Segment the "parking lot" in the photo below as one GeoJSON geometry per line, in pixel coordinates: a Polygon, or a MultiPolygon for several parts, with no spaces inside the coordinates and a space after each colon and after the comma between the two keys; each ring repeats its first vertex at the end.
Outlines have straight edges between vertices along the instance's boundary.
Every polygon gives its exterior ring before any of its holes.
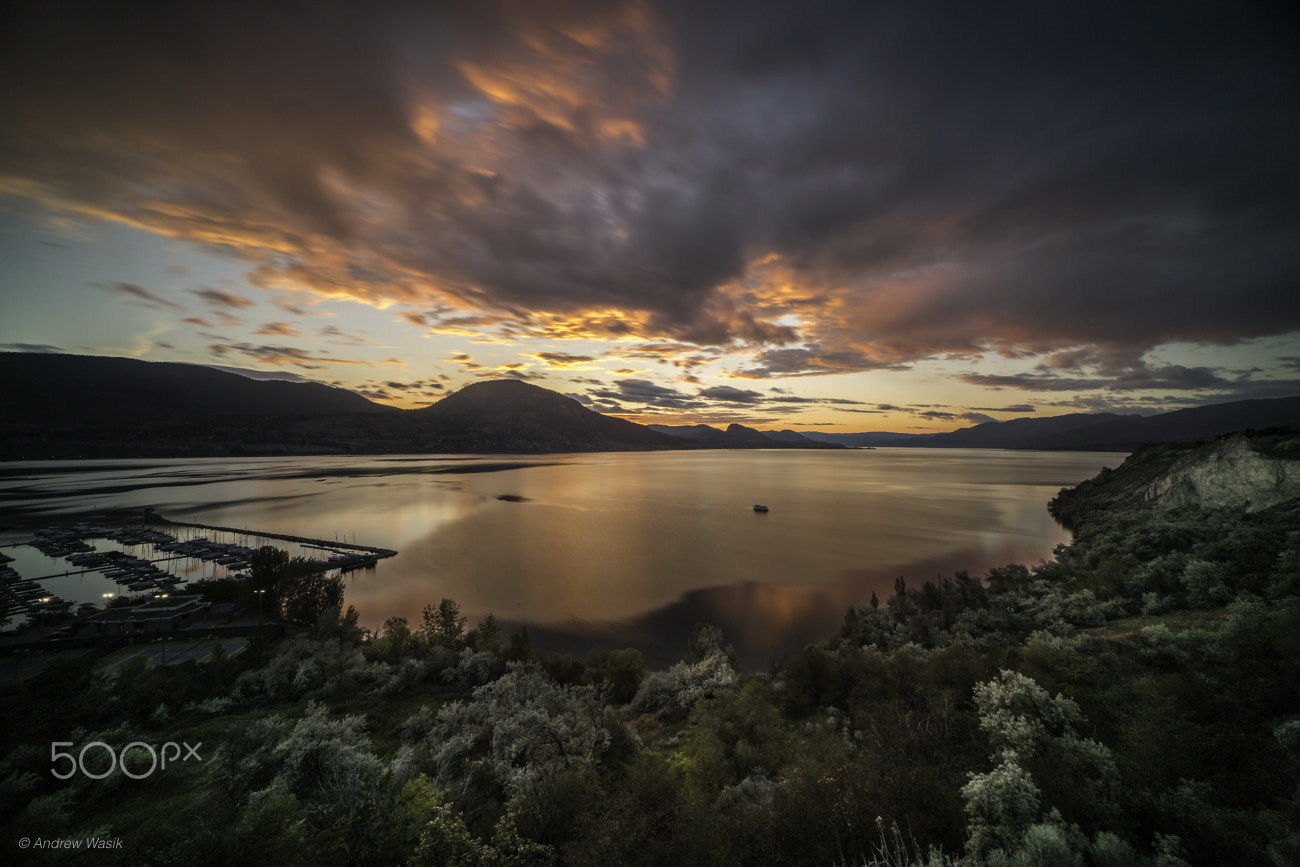
{"type": "Polygon", "coordinates": [[[224,638],[218,639],[179,641],[157,641],[146,644],[137,644],[115,651],[104,658],[100,668],[106,674],[115,675],[137,658],[144,658],[151,664],[177,664],[190,660],[203,663],[212,656],[218,644],[226,655],[232,655],[243,650],[249,641],[245,638],[224,638]]]}

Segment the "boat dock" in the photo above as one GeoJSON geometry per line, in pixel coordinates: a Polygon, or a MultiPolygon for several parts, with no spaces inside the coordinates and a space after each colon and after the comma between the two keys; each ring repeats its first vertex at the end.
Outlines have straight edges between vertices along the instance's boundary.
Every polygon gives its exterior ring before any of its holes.
{"type": "Polygon", "coordinates": [[[38,581],[97,572],[120,585],[119,593],[135,596],[150,593],[175,593],[187,580],[158,566],[180,560],[198,560],[213,564],[214,578],[218,568],[224,569],[224,576],[236,580],[247,579],[254,551],[250,546],[199,538],[182,541],[161,527],[182,528],[227,534],[237,537],[286,541],[328,552],[329,557],[317,560],[324,570],[343,573],[375,566],[379,560],[397,555],[397,550],[276,533],[168,520],[149,509],[145,511],[144,526],[108,526],[83,522],[70,526],[57,525],[36,531],[34,539],[16,544],[33,547],[51,559],[64,559],[76,569],[35,579],[23,579],[8,563],[14,559],[0,553],[0,618],[23,614],[34,615],[68,609],[73,604],[47,595],[38,581]],[[86,540],[104,538],[128,547],[151,546],[155,556],[135,556],[119,550],[98,551],[86,540]]]}
{"type": "Polygon", "coordinates": [[[246,536],[287,541],[335,552],[342,550],[364,552],[376,555],[375,560],[389,558],[399,554],[396,550],[337,541],[320,539],[244,529],[175,521],[169,520],[155,513],[150,513],[150,521],[161,525],[181,527],[246,536]]]}

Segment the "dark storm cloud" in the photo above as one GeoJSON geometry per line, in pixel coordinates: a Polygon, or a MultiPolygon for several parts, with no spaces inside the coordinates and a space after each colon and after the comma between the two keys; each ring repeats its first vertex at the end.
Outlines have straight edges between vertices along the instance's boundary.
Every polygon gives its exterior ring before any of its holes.
{"type": "Polygon", "coordinates": [[[5,343],[0,345],[0,349],[7,351],[29,353],[52,354],[61,354],[66,351],[61,348],[56,346],[45,344],[19,343],[5,343]]]}
{"type": "Polygon", "coordinates": [[[739,389],[727,386],[717,386],[702,389],[697,393],[704,398],[728,403],[745,404],[753,404],[761,402],[767,399],[761,392],[739,389]]]}
{"type": "MultiPolygon", "coordinates": [[[[210,352],[223,357],[232,352],[237,352],[262,364],[271,365],[293,365],[303,369],[318,370],[327,365],[337,364],[371,366],[376,363],[367,361],[337,357],[327,351],[313,352],[295,347],[268,345],[257,345],[240,342],[213,343],[207,347],[210,352]]],[[[377,363],[395,366],[402,366],[403,362],[391,358],[377,363]]]]}
{"type": "MultiPolygon", "coordinates": [[[[843,406],[848,405],[861,405],[861,401],[839,398],[804,397],[779,393],[774,396],[751,390],[741,389],[728,386],[715,386],[701,389],[697,392],[700,398],[726,405],[753,405],[765,403],[800,405],[806,404],[843,406]]],[[[768,412],[795,412],[802,411],[800,406],[767,407],[768,412]]],[[[782,390],[773,389],[778,392],[782,390]]]]}
{"type": "Polygon", "coordinates": [[[136,284],[121,282],[116,282],[105,287],[110,291],[140,300],[147,306],[161,308],[163,307],[176,310],[185,310],[182,306],[163,298],[136,284]]]}
{"type": "MultiPolygon", "coordinates": [[[[76,214],[102,215],[246,257],[263,287],[292,282],[327,295],[517,317],[542,311],[579,317],[595,333],[764,349],[740,374],[758,379],[904,367],[920,359],[998,351],[1012,357],[1098,346],[1140,351],[1174,340],[1225,342],[1300,330],[1300,68],[1285,4],[1097,4],[761,3],[162,4],[141,8],[89,3],[25,4],[5,27],[0,174],[26,180],[17,193],[76,214]],[[789,279],[765,283],[755,263],[774,253],[789,279]]],[[[1128,387],[1213,388],[1214,372],[1130,369],[1128,387]]],[[[1094,368],[1095,375],[1063,378],[1043,372],[1004,387],[1097,388],[1125,374],[1094,368]]],[[[414,325],[434,325],[426,313],[408,313],[414,325]]]]}
{"type": "Polygon", "coordinates": [[[437,380],[428,379],[409,382],[390,381],[379,384],[384,388],[402,391],[413,391],[422,392],[430,390],[440,391],[445,389],[445,385],[437,380]]]}
{"type": "Polygon", "coordinates": [[[877,369],[906,369],[907,365],[877,358],[866,352],[856,349],[834,350],[817,345],[806,348],[772,349],[761,352],[756,357],[757,366],[738,370],[735,375],[747,378],[766,378],[788,376],[811,376],[877,369]]]}
{"type": "Polygon", "coordinates": [[[969,384],[999,389],[1010,388],[1039,391],[1066,391],[1105,388],[1112,381],[1103,378],[1091,379],[1063,378],[1048,374],[1023,374],[1001,375],[969,373],[959,376],[960,380],[969,384]]]}
{"type": "Polygon", "coordinates": [[[973,384],[998,388],[1011,388],[1048,391],[1081,390],[1100,388],[1131,391],[1156,389],[1191,390],[1205,390],[1229,388],[1239,384],[1226,379],[1211,368],[1203,367],[1190,368],[1180,365],[1152,366],[1137,360],[1125,365],[1100,364],[1093,368],[1102,375],[1094,379],[1061,376],[1052,372],[999,375],[968,373],[958,377],[963,381],[973,384]]]}
{"type": "Polygon", "coordinates": [[[588,392],[592,397],[601,399],[606,405],[615,406],[629,403],[649,407],[668,409],[689,409],[706,406],[705,402],[672,388],[655,384],[647,380],[635,379],[615,380],[614,389],[593,389],[588,392]]]}
{"type": "Polygon", "coordinates": [[[538,352],[532,356],[552,367],[583,367],[596,360],[593,356],[577,355],[561,352],[538,352]]]}
{"type": "Polygon", "coordinates": [[[802,403],[809,403],[841,406],[856,405],[860,405],[864,402],[842,398],[829,398],[807,397],[787,396],[767,397],[768,402],[797,404],[802,403]]]}

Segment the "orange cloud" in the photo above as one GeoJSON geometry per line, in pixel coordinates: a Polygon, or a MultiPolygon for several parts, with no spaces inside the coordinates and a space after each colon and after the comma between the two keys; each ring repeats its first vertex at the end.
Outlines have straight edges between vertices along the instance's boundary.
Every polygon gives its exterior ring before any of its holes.
{"type": "Polygon", "coordinates": [[[253,333],[259,336],[283,336],[294,337],[299,336],[299,332],[297,328],[290,323],[282,322],[273,322],[265,324],[253,333]]]}

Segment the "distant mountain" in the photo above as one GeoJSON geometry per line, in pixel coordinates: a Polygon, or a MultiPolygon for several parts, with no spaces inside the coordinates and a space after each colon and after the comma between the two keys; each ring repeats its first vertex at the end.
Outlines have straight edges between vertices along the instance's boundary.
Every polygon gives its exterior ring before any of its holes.
{"type": "Polygon", "coordinates": [[[725,433],[729,441],[736,446],[746,446],[760,448],[771,448],[775,442],[756,429],[739,424],[733,423],[728,425],[725,433]]]}
{"type": "Polygon", "coordinates": [[[427,437],[426,448],[431,451],[521,452],[586,451],[683,448],[684,442],[635,423],[591,411],[573,399],[549,390],[517,380],[493,380],[471,384],[428,407],[409,411],[410,418],[427,437]]]}
{"type": "Polygon", "coordinates": [[[1043,449],[1042,443],[1050,439],[1107,423],[1124,419],[1140,419],[1140,416],[1121,416],[1111,413],[1077,413],[1068,415],[1039,418],[1022,418],[1000,422],[989,422],[948,433],[933,435],[926,445],[937,447],[1043,449]]]}
{"type": "Polygon", "coordinates": [[[399,434],[402,411],[373,403],[353,392],[316,383],[258,380],[197,365],[141,361],[133,359],[48,354],[0,353],[0,460],[272,454],[311,454],[410,450],[399,434]]]}
{"type": "Polygon", "coordinates": [[[1239,431],[1273,428],[1300,428],[1300,396],[1268,400],[1247,400],[1174,411],[1153,416],[1117,415],[1109,413],[1079,414],[1045,418],[1025,418],[1002,422],[990,422],[950,433],[934,435],[924,444],[929,447],[959,447],[1061,450],[1100,450],[1131,451],[1143,445],[1208,439],[1239,431]]]}
{"type": "Polygon", "coordinates": [[[315,383],[260,380],[190,364],[143,361],[125,358],[27,353],[0,353],[0,418],[42,425],[90,422],[102,426],[133,424],[143,420],[175,420],[224,416],[298,416],[398,412],[392,408],[376,404],[351,391],[315,383]]]}
{"type": "Polygon", "coordinates": [[[651,424],[647,426],[650,430],[699,444],[714,444],[720,447],[727,447],[729,441],[726,434],[723,430],[704,424],[681,426],[651,424]]]}
{"type": "Polygon", "coordinates": [[[915,435],[875,432],[847,434],[759,430],[734,423],[724,431],[707,425],[648,427],[588,410],[574,399],[521,381],[499,380],[474,383],[422,410],[401,410],[374,403],[353,392],[317,383],[254,379],[197,365],[54,354],[0,353],[0,460],[125,457],[462,452],[528,453],[687,448],[832,448],[873,445],[986,448],[1132,450],[1144,444],[1206,439],[1242,430],[1300,426],[1300,397],[1227,403],[1144,417],[1098,413],[992,422],[945,434],[915,435]]]}
{"type": "Polygon", "coordinates": [[[936,434],[913,434],[889,432],[832,433],[817,431],[802,431],[799,435],[817,442],[836,444],[849,447],[921,445],[936,434]]]}
{"type": "Polygon", "coordinates": [[[547,452],[692,448],[690,444],[624,420],[589,411],[571,398],[514,379],[474,383],[424,409],[403,410],[375,404],[354,393],[316,383],[257,380],[200,366],[116,358],[0,353],[0,460],[119,457],[467,452],[543,453],[547,452]]]}
{"type": "Polygon", "coordinates": [[[1144,444],[1204,440],[1239,431],[1275,428],[1300,428],[1300,396],[1268,400],[1247,400],[1185,409],[1148,417],[1127,417],[1094,427],[1082,428],[1062,434],[1053,448],[1116,448],[1130,450],[1144,444]]]}
{"type": "Polygon", "coordinates": [[[756,429],[733,423],[724,431],[708,425],[675,426],[659,425],[648,425],[651,430],[687,441],[699,447],[724,448],[841,448],[838,444],[816,442],[791,430],[761,432],[756,429]]]}
{"type": "Polygon", "coordinates": [[[832,444],[817,442],[789,429],[784,429],[779,431],[762,431],[762,434],[770,440],[793,447],[808,448],[819,448],[832,444]]]}

